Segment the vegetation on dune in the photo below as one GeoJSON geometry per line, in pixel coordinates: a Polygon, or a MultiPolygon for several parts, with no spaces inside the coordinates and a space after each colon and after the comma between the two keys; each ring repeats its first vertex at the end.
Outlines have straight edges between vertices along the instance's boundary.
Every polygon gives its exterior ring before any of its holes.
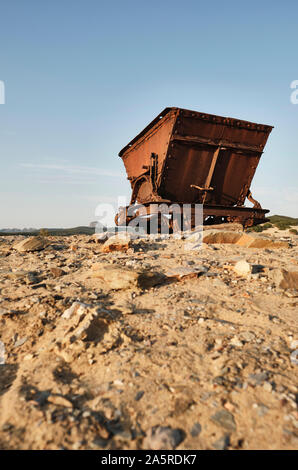
{"type": "Polygon", "coordinates": [[[270,217],[270,222],[280,229],[283,230],[290,228],[292,226],[297,226],[298,224],[298,218],[286,217],[288,216],[273,215],[275,216],[270,217]]]}
{"type": "Polygon", "coordinates": [[[298,218],[294,218],[285,216],[277,215],[275,215],[268,218],[271,221],[250,228],[246,231],[261,232],[262,232],[270,228],[275,227],[281,230],[291,229],[290,230],[291,233],[296,234],[298,233],[296,229],[290,228],[298,225],[298,218]]]}

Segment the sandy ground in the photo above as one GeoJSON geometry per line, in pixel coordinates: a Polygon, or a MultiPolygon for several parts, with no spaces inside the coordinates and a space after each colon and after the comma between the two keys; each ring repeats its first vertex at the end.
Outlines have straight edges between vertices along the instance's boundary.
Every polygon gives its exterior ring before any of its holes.
{"type": "Polygon", "coordinates": [[[49,245],[40,251],[18,252],[12,246],[23,237],[0,237],[0,383],[0,449],[298,449],[297,376],[298,349],[297,314],[298,296],[295,278],[291,280],[285,274],[298,271],[297,236],[283,230],[259,234],[275,240],[284,240],[288,247],[250,248],[229,244],[204,244],[200,250],[185,250],[186,240],[134,240],[128,251],[103,253],[101,244],[94,243],[88,236],[48,237],[49,245]],[[127,285],[126,273],[137,276],[139,272],[152,273],[152,278],[143,283],[127,285]],[[247,261],[251,272],[241,275],[235,271],[235,263],[242,260],[247,261]],[[116,280],[121,285],[114,289],[116,280]]]}

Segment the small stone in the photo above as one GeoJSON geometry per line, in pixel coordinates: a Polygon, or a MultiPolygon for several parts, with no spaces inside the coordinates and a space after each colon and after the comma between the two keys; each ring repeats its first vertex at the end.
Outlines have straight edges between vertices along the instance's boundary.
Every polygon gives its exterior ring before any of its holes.
{"type": "Polygon", "coordinates": [[[27,337],[24,337],[15,342],[14,347],[15,348],[22,346],[27,340],[27,337]]]}
{"type": "Polygon", "coordinates": [[[96,243],[101,244],[108,240],[109,236],[108,232],[103,232],[101,233],[96,233],[92,235],[91,240],[92,241],[94,241],[96,243]]]}
{"type": "Polygon", "coordinates": [[[100,278],[109,285],[110,288],[116,290],[134,288],[139,288],[146,289],[152,287],[161,283],[166,277],[161,273],[152,271],[138,271],[131,268],[112,265],[102,265],[100,262],[92,266],[92,276],[100,278]]]}
{"type": "Polygon", "coordinates": [[[223,450],[227,449],[230,444],[230,436],[227,434],[225,434],[219,439],[215,442],[213,444],[213,448],[217,450],[223,450]]]}
{"type": "Polygon", "coordinates": [[[242,347],[243,345],[242,341],[239,340],[237,336],[234,336],[230,341],[229,343],[230,345],[238,347],[242,347]]]}
{"type": "Polygon", "coordinates": [[[235,411],[235,407],[232,403],[228,402],[227,401],[224,405],[224,408],[231,412],[235,411]]]}
{"type": "Polygon", "coordinates": [[[246,261],[245,260],[241,260],[236,263],[234,267],[234,271],[235,271],[237,275],[242,276],[247,276],[252,273],[252,268],[250,264],[246,261]]]}
{"type": "Polygon", "coordinates": [[[200,266],[196,267],[191,267],[193,268],[185,267],[177,267],[167,272],[166,271],[166,276],[170,279],[180,280],[185,279],[195,278],[199,276],[200,274],[205,273],[209,270],[203,266],[199,267],[200,266]]]}
{"type": "Polygon", "coordinates": [[[230,231],[214,230],[204,230],[203,235],[203,242],[208,244],[212,244],[216,243],[223,244],[227,243],[230,244],[236,244],[237,242],[243,235],[241,232],[230,231]]]}
{"type": "Polygon", "coordinates": [[[105,241],[101,249],[102,253],[108,253],[116,251],[125,252],[131,247],[132,240],[130,234],[123,232],[109,238],[109,239],[105,241]]]}
{"type": "Polygon", "coordinates": [[[269,408],[262,404],[259,404],[257,408],[257,412],[258,416],[262,417],[263,416],[269,411],[269,408]]]}
{"type": "Polygon", "coordinates": [[[247,332],[242,332],[240,335],[240,339],[246,342],[250,342],[254,340],[255,340],[256,337],[254,333],[249,331],[245,331],[247,332]]]}
{"type": "Polygon", "coordinates": [[[124,384],[121,380],[117,379],[113,381],[114,385],[119,386],[123,386],[124,384]]]}
{"type": "Polygon", "coordinates": [[[50,271],[51,273],[55,278],[63,276],[65,273],[66,275],[65,271],[60,268],[56,267],[52,267],[51,269],[50,267],[50,271]]]}
{"type": "Polygon", "coordinates": [[[244,233],[233,231],[223,231],[211,229],[209,230],[204,230],[203,235],[203,242],[209,244],[213,244],[217,243],[222,244],[232,244],[245,247],[252,248],[288,248],[290,243],[283,241],[276,241],[269,239],[251,235],[244,233]]]}
{"type": "Polygon", "coordinates": [[[143,448],[150,450],[167,450],[174,449],[185,439],[185,434],[183,430],[179,429],[174,429],[170,427],[165,427],[155,426],[148,432],[143,442],[143,448]]]}
{"type": "Polygon", "coordinates": [[[135,401],[139,401],[144,395],[145,392],[144,391],[141,391],[137,392],[137,393],[135,397],[135,401]]]}
{"type": "Polygon", "coordinates": [[[71,408],[73,407],[72,403],[67,399],[64,397],[56,395],[50,395],[47,400],[48,402],[58,406],[61,406],[71,408]]]}
{"type": "Polygon", "coordinates": [[[275,269],[269,272],[270,278],[275,284],[276,286],[286,290],[287,289],[294,289],[298,290],[298,271],[289,271],[285,269],[275,269]]]}
{"type": "Polygon", "coordinates": [[[268,379],[268,373],[265,371],[260,373],[254,374],[250,374],[249,377],[249,382],[254,386],[263,384],[264,381],[268,379]]]}
{"type": "Polygon", "coordinates": [[[102,448],[105,448],[107,446],[108,442],[108,440],[106,439],[104,439],[99,436],[97,436],[93,441],[94,446],[102,448]]]}
{"type": "Polygon", "coordinates": [[[3,316],[9,314],[9,311],[8,310],[4,308],[0,308],[0,318],[3,314],[3,316]]]}
{"type": "Polygon", "coordinates": [[[43,249],[49,244],[47,240],[42,237],[35,236],[27,238],[13,245],[14,249],[20,252],[24,252],[39,251],[43,249]]]}
{"type": "Polygon", "coordinates": [[[202,428],[200,423],[198,422],[196,422],[193,426],[190,432],[191,436],[193,437],[197,437],[201,432],[202,428]]]}
{"type": "Polygon", "coordinates": [[[229,431],[235,431],[236,429],[236,425],[234,417],[229,411],[225,410],[221,410],[214,414],[216,415],[211,416],[211,420],[213,421],[217,424],[221,426],[229,431]]]}
{"type": "Polygon", "coordinates": [[[61,324],[57,326],[55,333],[56,333],[58,353],[63,353],[63,347],[68,346],[73,346],[75,342],[94,343],[104,351],[108,350],[114,346],[119,340],[119,333],[118,326],[114,324],[110,324],[108,320],[104,318],[101,318],[101,311],[97,308],[83,306],[79,306],[76,311],[72,314],[70,319],[64,317],[61,324]]]}
{"type": "Polygon", "coordinates": [[[298,349],[298,340],[292,340],[290,344],[290,349],[293,350],[298,349]]]}
{"type": "Polygon", "coordinates": [[[266,382],[268,381],[264,382],[263,387],[264,390],[270,392],[272,391],[272,385],[268,382],[266,382]]]}
{"type": "Polygon", "coordinates": [[[62,318],[67,319],[68,319],[75,314],[78,315],[82,314],[82,313],[86,312],[89,306],[86,304],[77,301],[73,303],[69,309],[65,310],[63,314],[62,313],[62,318]]]}
{"type": "Polygon", "coordinates": [[[50,254],[46,256],[45,259],[50,260],[57,258],[56,257],[56,255],[54,254],[50,254]]]}
{"type": "Polygon", "coordinates": [[[33,354],[30,353],[24,356],[24,361],[28,361],[33,359],[33,354]]]}
{"type": "Polygon", "coordinates": [[[37,284],[41,281],[40,280],[35,272],[28,272],[25,277],[25,280],[26,284],[31,285],[37,284]]]}

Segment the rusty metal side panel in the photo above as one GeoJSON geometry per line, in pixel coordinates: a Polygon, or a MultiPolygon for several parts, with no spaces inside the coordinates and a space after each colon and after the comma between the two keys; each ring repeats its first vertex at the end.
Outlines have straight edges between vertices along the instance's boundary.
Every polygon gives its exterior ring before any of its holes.
{"type": "Polygon", "coordinates": [[[222,152],[221,150],[211,182],[211,187],[214,187],[214,192],[207,194],[206,203],[229,205],[243,205],[260,158],[260,155],[243,155],[227,150],[222,152]]]}
{"type": "Polygon", "coordinates": [[[179,202],[191,203],[198,202],[198,191],[189,185],[194,184],[199,186],[203,186],[208,173],[213,153],[211,149],[204,149],[178,142],[172,142],[170,146],[168,155],[162,175],[159,192],[162,197],[179,202]]]}
{"type": "Polygon", "coordinates": [[[215,190],[206,194],[204,202],[208,204],[235,205],[243,205],[262,152],[272,127],[243,121],[198,113],[185,110],[180,110],[174,127],[167,157],[165,161],[159,184],[159,193],[162,197],[177,201],[190,203],[197,202],[202,202],[202,194],[190,186],[194,184],[204,188],[214,153],[219,146],[221,147],[214,170],[210,185],[215,190]]]}
{"type": "MultiPolygon", "coordinates": [[[[205,147],[190,145],[176,141],[171,143],[169,153],[165,163],[161,184],[159,190],[159,194],[163,197],[175,201],[190,203],[199,202],[203,202],[198,191],[190,186],[193,185],[204,187],[212,159],[215,149],[214,147],[205,147]]],[[[247,155],[236,153],[227,149],[220,151],[210,186],[215,189],[207,195],[205,203],[210,204],[233,205],[243,205],[261,155],[251,153],[247,155]]]]}
{"type": "Polygon", "coordinates": [[[262,151],[266,143],[272,128],[271,126],[244,121],[231,118],[227,118],[219,116],[215,116],[181,109],[177,121],[174,132],[179,135],[200,138],[206,141],[212,141],[216,144],[222,142],[222,145],[230,143],[251,147],[253,147],[257,150],[262,151]]]}
{"type": "Polygon", "coordinates": [[[177,113],[173,110],[163,117],[138,140],[131,147],[126,149],[122,156],[128,177],[131,181],[147,172],[144,166],[149,166],[151,153],[156,153],[158,156],[158,166],[157,175],[160,175],[163,166],[163,162],[166,157],[171,136],[177,113]]]}

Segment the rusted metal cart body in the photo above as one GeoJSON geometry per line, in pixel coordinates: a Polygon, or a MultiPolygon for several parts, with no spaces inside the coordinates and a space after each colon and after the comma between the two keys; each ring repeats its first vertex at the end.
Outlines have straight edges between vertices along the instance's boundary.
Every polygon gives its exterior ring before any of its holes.
{"type": "MultiPolygon", "coordinates": [[[[222,221],[240,221],[246,226],[258,224],[264,221],[267,210],[262,209],[259,203],[251,197],[250,186],[258,164],[272,127],[236,119],[223,117],[177,108],[165,108],[150,124],[120,151],[119,155],[123,160],[132,189],[131,205],[137,203],[147,206],[151,203],[203,204],[205,219],[215,223],[222,221]],[[255,204],[252,209],[243,207],[246,197],[255,204]]],[[[116,217],[116,223],[124,225],[127,221],[122,210],[121,218],[116,217]]]]}

